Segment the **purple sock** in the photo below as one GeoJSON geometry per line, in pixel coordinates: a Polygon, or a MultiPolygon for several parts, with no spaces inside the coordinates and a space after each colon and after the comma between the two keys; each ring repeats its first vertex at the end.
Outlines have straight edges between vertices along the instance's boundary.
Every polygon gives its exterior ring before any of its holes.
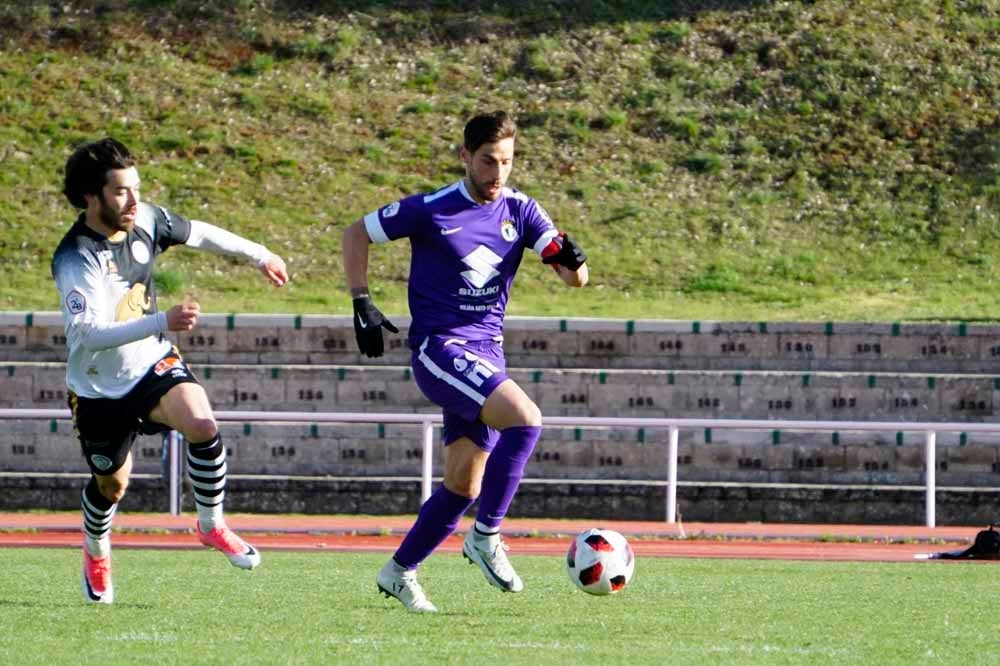
{"type": "Polygon", "coordinates": [[[524,470],[541,432],[541,426],[516,426],[504,429],[500,434],[499,441],[487,460],[476,520],[484,525],[494,528],[498,527],[505,516],[523,476],[524,470]]]}
{"type": "Polygon", "coordinates": [[[444,540],[454,532],[462,516],[475,500],[453,493],[442,485],[433,493],[421,507],[416,520],[394,555],[395,562],[406,569],[415,569],[444,540]]]}

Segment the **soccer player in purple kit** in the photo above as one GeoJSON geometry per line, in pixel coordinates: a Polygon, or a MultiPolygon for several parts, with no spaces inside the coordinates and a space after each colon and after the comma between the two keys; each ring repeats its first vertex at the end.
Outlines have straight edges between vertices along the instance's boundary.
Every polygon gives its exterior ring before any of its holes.
{"type": "Polygon", "coordinates": [[[462,515],[479,498],[474,528],[465,536],[462,555],[479,566],[488,582],[506,592],[520,592],[524,585],[506,557],[507,546],[500,537],[500,527],[541,431],[542,416],[537,406],[506,373],[502,344],[504,312],[511,286],[525,249],[532,249],[570,286],[583,287],[589,279],[585,253],[567,235],[558,231],[543,208],[533,198],[505,186],[514,164],[516,124],[508,113],[499,111],[473,117],[465,126],[461,155],[466,177],[433,193],[412,195],[366,215],[345,229],[343,248],[345,272],[353,300],[355,332],[360,350],[368,357],[379,357],[384,351],[383,329],[399,332],[371,301],[367,283],[368,245],[408,237],[411,243],[411,260],[408,293],[412,321],[408,336],[414,378],[424,394],[443,409],[445,451],[443,484],[423,503],[416,521],[393,556],[377,574],[377,587],[413,612],[437,612],[416,579],[416,568],[455,530],[462,515]]]}

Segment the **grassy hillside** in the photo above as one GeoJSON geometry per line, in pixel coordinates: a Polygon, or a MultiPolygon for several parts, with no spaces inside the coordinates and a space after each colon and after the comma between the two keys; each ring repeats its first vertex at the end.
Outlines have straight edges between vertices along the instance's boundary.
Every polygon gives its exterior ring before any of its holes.
{"type": "MultiPolygon", "coordinates": [[[[768,320],[1000,319],[1000,1],[922,0],[605,2],[407,2],[120,0],[54,3],[24,0],[0,12],[0,309],[54,309],[57,303],[48,270],[51,252],[75,214],[60,194],[62,165],[75,143],[111,133],[140,155],[145,198],[263,241],[288,259],[294,282],[273,292],[248,268],[181,248],[162,257],[158,279],[163,304],[193,293],[208,311],[335,313],[347,310],[339,247],[342,227],[364,214],[405,194],[450,183],[462,174],[455,153],[465,118],[478,110],[511,109],[521,121],[519,155],[511,183],[542,201],[559,225],[579,237],[591,257],[592,286],[570,293],[541,266],[526,260],[512,298],[512,313],[768,320]]],[[[371,286],[389,312],[404,312],[408,245],[397,243],[373,249],[371,286]]]]}

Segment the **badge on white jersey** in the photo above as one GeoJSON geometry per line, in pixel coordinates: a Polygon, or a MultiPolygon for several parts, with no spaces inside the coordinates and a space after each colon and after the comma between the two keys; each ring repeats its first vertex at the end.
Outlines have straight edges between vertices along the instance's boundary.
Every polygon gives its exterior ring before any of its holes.
{"type": "Polygon", "coordinates": [[[73,290],[67,295],[66,300],[67,309],[72,315],[80,314],[86,310],[86,299],[79,291],[73,290]]]}
{"type": "Polygon", "coordinates": [[[150,258],[150,253],[148,247],[141,240],[135,240],[131,246],[131,251],[134,258],[139,264],[145,264],[149,262],[150,258]]]}

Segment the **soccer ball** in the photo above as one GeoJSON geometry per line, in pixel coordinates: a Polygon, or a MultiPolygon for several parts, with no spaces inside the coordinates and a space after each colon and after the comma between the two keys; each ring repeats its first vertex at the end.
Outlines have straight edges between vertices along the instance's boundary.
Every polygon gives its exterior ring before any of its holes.
{"type": "Polygon", "coordinates": [[[611,530],[594,528],[579,534],[571,541],[567,555],[567,572],[573,583],[582,591],[595,595],[607,595],[619,592],[628,585],[634,575],[635,561],[632,549],[625,538],[618,532],[611,530]]]}

